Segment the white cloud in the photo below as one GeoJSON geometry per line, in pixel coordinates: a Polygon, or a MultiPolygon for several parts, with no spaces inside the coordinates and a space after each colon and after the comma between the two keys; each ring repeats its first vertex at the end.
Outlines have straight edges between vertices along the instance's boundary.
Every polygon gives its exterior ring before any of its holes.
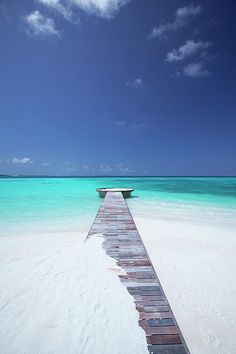
{"type": "Polygon", "coordinates": [[[137,88],[140,88],[144,86],[143,83],[142,79],[140,78],[136,78],[131,81],[127,81],[126,83],[126,86],[137,88]]]}
{"type": "Polygon", "coordinates": [[[114,122],[115,125],[121,127],[125,126],[126,125],[126,121],[122,120],[123,121],[118,121],[114,122]]]}
{"type": "MultiPolygon", "coordinates": [[[[129,123],[124,120],[120,121],[113,122],[115,123],[113,124],[119,127],[124,127],[124,126],[128,128],[140,129],[143,128],[147,127],[146,123],[145,122],[141,122],[129,123]]],[[[144,120],[146,121],[146,117],[144,120]]]]}
{"type": "Polygon", "coordinates": [[[112,168],[108,165],[105,165],[101,163],[100,166],[100,172],[106,173],[111,172],[112,172],[112,168]]]}
{"type": "Polygon", "coordinates": [[[14,157],[12,160],[12,163],[15,163],[13,164],[17,163],[24,164],[33,163],[33,161],[29,158],[28,157],[18,158],[14,157]]]}
{"type": "Polygon", "coordinates": [[[78,15],[74,12],[72,10],[70,6],[69,1],[66,2],[68,3],[64,5],[61,1],[62,0],[37,0],[39,3],[59,13],[63,16],[65,20],[69,21],[71,23],[75,24],[79,24],[80,22],[78,15]]]}
{"type": "Polygon", "coordinates": [[[93,14],[103,18],[109,19],[115,16],[119,11],[121,7],[127,4],[131,0],[36,0],[46,6],[53,9],[59,13],[67,20],[72,23],[79,23],[79,16],[73,11],[77,8],[84,11],[88,14],[93,14]]]}
{"type": "Polygon", "coordinates": [[[206,49],[212,45],[210,42],[197,41],[193,40],[188,40],[188,41],[177,49],[178,50],[174,49],[170,52],[168,54],[167,52],[166,61],[170,63],[175,62],[182,61],[200,51],[202,52],[202,55],[206,49]]]}
{"type": "Polygon", "coordinates": [[[157,27],[155,26],[152,30],[149,36],[151,38],[160,38],[165,37],[168,33],[177,31],[179,29],[185,26],[195,17],[202,11],[201,5],[190,5],[188,6],[182,7],[177,9],[175,16],[175,19],[172,23],[168,22],[157,27]]]}
{"type": "Polygon", "coordinates": [[[176,12],[176,21],[174,21],[178,23],[183,22],[185,25],[185,23],[197,15],[202,11],[201,5],[188,5],[190,6],[185,6],[181,8],[178,8],[176,12]]]}
{"type": "Polygon", "coordinates": [[[195,63],[191,63],[184,67],[182,71],[182,75],[191,78],[198,78],[205,77],[210,75],[209,71],[205,69],[204,64],[203,62],[197,62],[195,63]]]}
{"type": "Polygon", "coordinates": [[[27,25],[28,26],[26,30],[29,36],[37,36],[39,35],[44,36],[53,36],[60,37],[60,33],[56,28],[54,20],[43,15],[38,11],[35,11],[24,17],[24,20],[27,25]]]}
{"type": "Polygon", "coordinates": [[[89,171],[89,169],[88,165],[85,164],[81,167],[83,167],[84,171],[89,171]]]}
{"type": "Polygon", "coordinates": [[[147,125],[143,122],[138,122],[140,123],[133,123],[132,126],[134,129],[145,128],[146,126],[147,125]]]}
{"type": "Polygon", "coordinates": [[[126,5],[130,0],[67,0],[65,1],[73,6],[76,6],[85,11],[86,13],[91,14],[95,14],[100,17],[109,19],[116,15],[122,6],[126,5]]]}
{"type": "Polygon", "coordinates": [[[78,170],[77,163],[74,161],[66,161],[62,162],[62,170],[68,172],[77,172],[78,170]]]}
{"type": "MultiPolygon", "coordinates": [[[[73,24],[78,25],[80,21],[78,14],[75,9],[78,9],[82,10],[90,15],[96,15],[102,18],[110,19],[116,15],[119,11],[121,7],[127,4],[131,0],[34,0],[44,6],[58,13],[63,16],[63,18],[73,24]]],[[[40,11],[36,10],[31,13],[23,18],[23,19],[27,26],[26,31],[29,36],[55,36],[59,38],[61,36],[61,32],[57,29],[54,21],[52,18],[44,16],[40,11]]]]}
{"type": "Polygon", "coordinates": [[[7,20],[10,20],[10,16],[8,8],[3,4],[0,4],[0,12],[3,17],[7,20]]]}
{"type": "Polygon", "coordinates": [[[76,167],[66,167],[68,168],[64,168],[63,170],[69,172],[77,172],[78,170],[78,168],[76,167]]]}
{"type": "Polygon", "coordinates": [[[67,161],[63,162],[63,164],[68,165],[76,165],[75,161],[67,161]]]}
{"type": "Polygon", "coordinates": [[[47,162],[44,162],[42,165],[45,167],[49,166],[51,164],[47,162]]]}
{"type": "Polygon", "coordinates": [[[121,163],[117,165],[119,171],[123,173],[132,173],[135,171],[131,169],[130,168],[125,166],[121,163]]]}

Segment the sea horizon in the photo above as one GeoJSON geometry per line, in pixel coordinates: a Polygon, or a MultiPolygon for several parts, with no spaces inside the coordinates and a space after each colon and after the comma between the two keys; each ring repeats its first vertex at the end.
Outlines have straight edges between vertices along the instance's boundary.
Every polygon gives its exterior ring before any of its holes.
{"type": "Polygon", "coordinates": [[[135,190],[132,197],[126,200],[134,215],[143,215],[158,218],[162,217],[189,218],[196,215],[203,220],[214,214],[230,223],[236,215],[236,177],[230,177],[146,177],[130,177],[126,176],[118,177],[94,177],[68,177],[62,176],[58,177],[26,177],[0,178],[0,197],[1,201],[0,212],[2,216],[0,223],[3,230],[16,233],[20,229],[22,234],[25,226],[28,231],[37,224],[40,229],[47,229],[45,224],[49,225],[49,229],[69,228],[72,224],[74,229],[86,230],[92,222],[102,201],[98,196],[95,188],[104,187],[129,187],[135,190]]]}
{"type": "Polygon", "coordinates": [[[0,175],[0,178],[235,178],[236,176],[236,175],[36,175],[26,175],[22,174],[24,175],[0,175]]]}

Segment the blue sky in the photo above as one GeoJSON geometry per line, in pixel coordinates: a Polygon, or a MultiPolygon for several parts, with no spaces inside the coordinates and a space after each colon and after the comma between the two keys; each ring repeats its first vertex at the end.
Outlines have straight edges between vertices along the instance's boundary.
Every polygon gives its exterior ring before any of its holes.
{"type": "Polygon", "coordinates": [[[0,174],[79,175],[236,175],[236,70],[235,19],[236,3],[232,0],[223,1],[125,0],[0,0],[0,41],[1,45],[0,70],[0,174]]]}

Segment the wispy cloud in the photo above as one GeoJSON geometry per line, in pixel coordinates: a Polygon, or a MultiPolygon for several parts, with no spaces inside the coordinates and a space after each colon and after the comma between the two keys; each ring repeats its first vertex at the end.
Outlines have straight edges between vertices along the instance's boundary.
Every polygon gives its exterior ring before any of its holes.
{"type": "Polygon", "coordinates": [[[126,121],[124,120],[120,120],[122,121],[118,121],[114,122],[115,125],[119,127],[122,127],[126,125],[126,121]]]}
{"type": "Polygon", "coordinates": [[[94,14],[100,17],[109,19],[116,15],[119,11],[121,7],[127,4],[130,0],[66,0],[66,3],[76,7],[76,6],[84,11],[89,14],[94,14]]]}
{"type": "Polygon", "coordinates": [[[99,167],[100,171],[100,172],[105,173],[111,172],[114,170],[108,165],[104,165],[106,164],[101,163],[99,167]]]}
{"type": "Polygon", "coordinates": [[[213,44],[209,42],[198,41],[192,40],[188,40],[188,41],[177,49],[178,50],[174,49],[168,53],[167,52],[166,61],[170,63],[182,61],[191,56],[199,52],[201,52],[201,56],[205,53],[206,49],[210,47],[213,44]]]}
{"type": "Polygon", "coordinates": [[[7,8],[4,4],[0,4],[0,15],[1,13],[0,17],[2,14],[6,20],[10,20],[10,16],[7,8]]]}
{"type": "Polygon", "coordinates": [[[17,163],[22,164],[26,164],[33,163],[33,161],[29,158],[28,157],[18,158],[14,157],[12,160],[12,163],[17,164],[17,163]]]}
{"type": "Polygon", "coordinates": [[[82,10],[90,15],[96,15],[102,18],[110,19],[116,15],[119,11],[121,7],[127,4],[131,0],[36,0],[40,3],[56,11],[62,15],[66,20],[72,23],[78,24],[80,22],[78,14],[75,12],[76,8],[82,10]]]}
{"type": "MultiPolygon", "coordinates": [[[[72,24],[76,25],[80,24],[80,19],[78,14],[78,10],[81,10],[90,15],[95,15],[105,19],[110,19],[114,17],[119,11],[121,7],[127,4],[131,0],[35,0],[35,2],[49,9],[54,12],[59,14],[66,20],[72,24]]],[[[39,10],[36,10],[31,13],[23,17],[26,27],[25,29],[27,34],[31,37],[37,36],[46,37],[48,36],[60,38],[61,36],[61,31],[57,29],[56,25],[53,18],[44,16],[39,10]]]]}
{"type": "Polygon", "coordinates": [[[188,5],[190,6],[185,6],[177,9],[175,16],[175,20],[172,22],[167,22],[158,26],[155,26],[152,30],[149,36],[149,38],[161,38],[166,37],[169,33],[174,32],[185,26],[194,18],[199,14],[201,13],[202,9],[201,5],[188,5]]]}
{"type": "Polygon", "coordinates": [[[39,11],[35,11],[24,17],[24,21],[27,26],[26,31],[29,36],[55,36],[59,38],[60,36],[60,31],[56,28],[54,20],[41,14],[39,11]]]}
{"type": "Polygon", "coordinates": [[[125,127],[130,129],[131,128],[135,129],[139,129],[147,127],[146,123],[144,122],[145,120],[146,122],[146,118],[145,117],[144,121],[139,122],[129,123],[124,120],[120,121],[118,121],[114,122],[114,125],[118,127],[125,127]]]}
{"type": "Polygon", "coordinates": [[[68,168],[64,168],[63,171],[70,172],[78,172],[78,168],[76,167],[66,167],[68,168]]]}
{"type": "Polygon", "coordinates": [[[45,162],[41,164],[43,165],[42,166],[46,167],[50,166],[50,163],[49,162],[45,162]]]}
{"type": "Polygon", "coordinates": [[[141,78],[134,78],[136,79],[126,81],[126,86],[136,88],[142,88],[144,86],[143,81],[141,78]]]}
{"type": "Polygon", "coordinates": [[[204,77],[209,76],[209,72],[206,68],[206,63],[211,57],[207,51],[210,46],[212,46],[212,43],[207,41],[207,42],[191,40],[188,40],[181,46],[177,49],[178,50],[174,49],[167,54],[165,61],[171,64],[176,63],[181,63],[185,60],[194,57],[194,62],[189,63],[184,66],[178,68],[175,77],[179,77],[183,76],[191,78],[200,78],[204,77]]]}
{"type": "Polygon", "coordinates": [[[201,62],[190,63],[184,67],[181,73],[182,75],[187,77],[197,79],[195,78],[200,78],[205,77],[210,75],[209,71],[205,68],[205,63],[201,61],[201,62]]]}
{"type": "Polygon", "coordinates": [[[122,163],[119,163],[117,166],[119,172],[126,173],[134,173],[135,171],[128,167],[123,165],[122,163]]]}
{"type": "Polygon", "coordinates": [[[76,165],[76,162],[74,161],[64,161],[63,164],[66,165],[74,165],[72,166],[76,165]]]}
{"type": "Polygon", "coordinates": [[[147,125],[143,122],[139,122],[137,123],[133,123],[132,126],[134,129],[139,129],[147,127],[145,126],[147,125]]]}
{"type": "Polygon", "coordinates": [[[88,172],[89,170],[89,169],[88,165],[84,164],[82,167],[84,171],[88,172]]]}
{"type": "Polygon", "coordinates": [[[66,161],[62,162],[62,170],[68,172],[76,172],[78,171],[78,167],[76,161],[66,161]]]}
{"type": "Polygon", "coordinates": [[[73,11],[70,5],[70,3],[68,0],[65,4],[65,5],[59,0],[37,0],[37,2],[51,9],[52,10],[54,10],[63,16],[63,18],[73,24],[74,24],[78,25],[80,22],[79,16],[73,11]]]}

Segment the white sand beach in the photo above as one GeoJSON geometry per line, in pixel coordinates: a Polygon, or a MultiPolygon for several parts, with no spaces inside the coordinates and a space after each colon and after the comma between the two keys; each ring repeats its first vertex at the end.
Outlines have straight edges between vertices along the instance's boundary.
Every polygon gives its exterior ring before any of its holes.
{"type": "Polygon", "coordinates": [[[196,354],[236,354],[236,279],[235,275],[236,263],[236,225],[220,222],[212,217],[206,222],[202,223],[200,218],[196,216],[190,220],[155,218],[153,214],[153,218],[139,216],[135,217],[135,221],[171,306],[191,353],[196,354]]]}
{"type": "Polygon", "coordinates": [[[108,354],[112,352],[116,354],[133,353],[142,354],[147,353],[146,339],[144,331],[138,326],[138,313],[135,309],[132,297],[122,285],[117,276],[120,270],[113,259],[107,256],[102,248],[102,238],[89,239],[84,243],[85,236],[74,232],[64,233],[59,232],[52,234],[38,234],[22,236],[0,237],[0,350],[1,354],[33,354],[66,354],[108,354]]]}
{"type": "MultiPolygon", "coordinates": [[[[119,354],[133,353],[138,354],[147,353],[145,333],[138,325],[138,315],[131,297],[119,281],[117,274],[121,271],[113,259],[107,256],[102,247],[102,238],[94,238],[84,242],[86,235],[72,229],[64,232],[37,233],[0,237],[0,345],[2,354],[40,354],[53,353],[62,354],[66,353],[83,354],[93,353],[100,354],[110,354],[112,347],[112,353],[119,354]]],[[[234,272],[236,265],[235,248],[236,250],[235,224],[211,218],[204,222],[196,215],[190,219],[157,217],[154,211],[152,217],[132,211],[137,226],[186,341],[192,354],[236,354],[236,348],[236,280],[234,272]]]]}

